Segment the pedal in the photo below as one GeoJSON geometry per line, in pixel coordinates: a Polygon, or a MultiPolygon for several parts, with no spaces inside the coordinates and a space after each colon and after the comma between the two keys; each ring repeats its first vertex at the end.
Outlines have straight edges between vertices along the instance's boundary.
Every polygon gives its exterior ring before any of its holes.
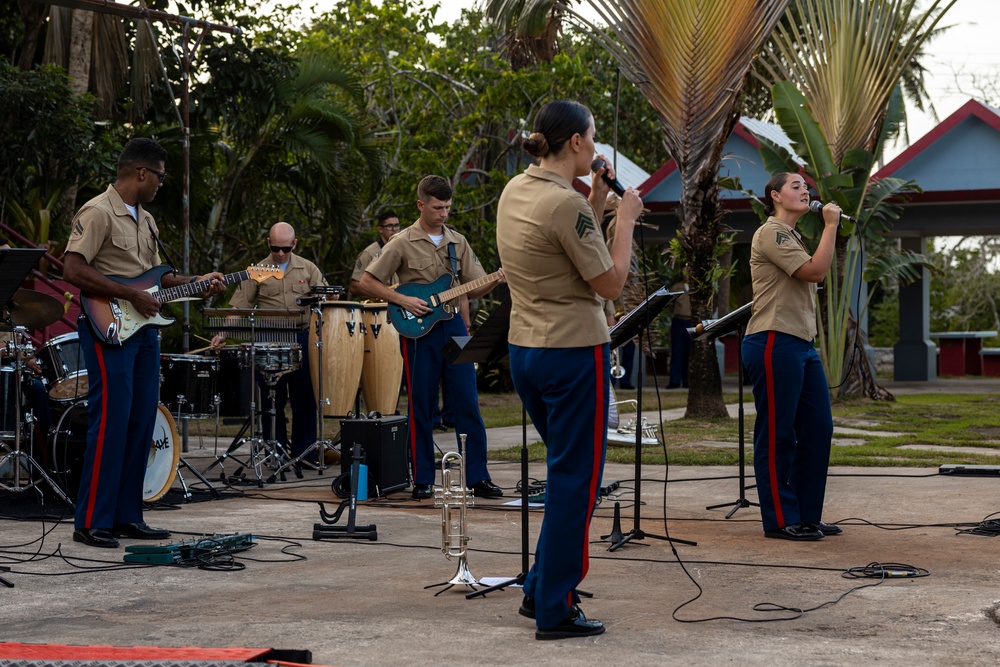
{"type": "Polygon", "coordinates": [[[255,537],[249,533],[226,535],[216,534],[173,543],[153,545],[131,545],[126,547],[123,561],[128,562],[166,564],[178,563],[196,558],[209,557],[213,554],[223,552],[233,553],[247,550],[256,545],[255,537]]]}

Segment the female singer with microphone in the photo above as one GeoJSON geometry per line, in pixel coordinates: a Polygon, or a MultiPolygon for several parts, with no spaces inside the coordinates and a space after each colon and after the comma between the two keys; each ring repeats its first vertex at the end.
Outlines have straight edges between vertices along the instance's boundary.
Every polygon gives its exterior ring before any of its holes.
{"type": "Polygon", "coordinates": [[[827,378],[814,345],[817,328],[815,305],[816,285],[826,277],[833,259],[841,209],[833,202],[822,207],[824,226],[818,248],[810,257],[795,224],[810,208],[810,192],[804,179],[798,174],[778,173],[767,183],[763,200],[768,218],[756,231],[751,245],[750,266],[753,290],[753,309],[742,345],[744,365],[753,384],[756,413],[754,433],[754,469],[765,537],[800,541],[815,540],[842,532],[839,527],[821,522],[833,427],[827,378]]]}
{"type": "Polygon", "coordinates": [[[607,438],[609,362],[609,334],[601,299],[617,298],[628,275],[634,226],[643,206],[635,189],[625,189],[618,210],[618,229],[609,253],[599,226],[614,170],[599,167],[593,175],[589,200],[573,188],[573,180],[589,173],[594,154],[595,129],[592,113],[577,101],[552,101],[540,109],[524,149],[539,162],[508,182],[499,200],[497,218],[497,244],[512,298],[509,339],[511,372],[516,390],[546,446],[547,478],[545,511],[534,562],[524,584],[520,614],[536,620],[536,640],[596,635],[605,631],[602,622],[587,619],[579,608],[576,589],[588,571],[589,526],[599,491],[607,438]]]}

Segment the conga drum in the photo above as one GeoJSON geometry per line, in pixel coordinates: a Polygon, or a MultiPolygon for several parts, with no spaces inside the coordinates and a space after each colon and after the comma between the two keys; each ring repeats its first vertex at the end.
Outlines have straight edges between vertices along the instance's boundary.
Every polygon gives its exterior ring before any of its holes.
{"type": "Polygon", "coordinates": [[[364,355],[363,306],[358,302],[330,301],[318,304],[323,318],[322,337],[322,387],[320,383],[320,351],[317,347],[317,313],[312,312],[309,328],[309,364],[312,383],[316,399],[327,398],[330,404],[323,406],[323,416],[345,416],[352,412],[361,376],[364,355]]]}
{"type": "Polygon", "coordinates": [[[367,304],[363,305],[365,326],[364,343],[364,356],[361,377],[361,388],[363,400],[367,411],[377,411],[384,415],[394,414],[397,406],[403,369],[403,361],[400,351],[399,333],[388,321],[387,304],[367,304]]]}

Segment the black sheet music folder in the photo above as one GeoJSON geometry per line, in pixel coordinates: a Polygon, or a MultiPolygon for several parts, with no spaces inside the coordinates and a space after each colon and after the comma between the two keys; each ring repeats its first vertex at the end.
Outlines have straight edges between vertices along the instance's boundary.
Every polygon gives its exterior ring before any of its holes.
{"type": "Polygon", "coordinates": [[[684,293],[682,292],[669,292],[665,286],[654,292],[635,308],[619,320],[610,331],[611,341],[610,346],[612,350],[617,348],[636,336],[641,329],[645,328],[654,321],[664,308],[672,303],[684,293]]]}

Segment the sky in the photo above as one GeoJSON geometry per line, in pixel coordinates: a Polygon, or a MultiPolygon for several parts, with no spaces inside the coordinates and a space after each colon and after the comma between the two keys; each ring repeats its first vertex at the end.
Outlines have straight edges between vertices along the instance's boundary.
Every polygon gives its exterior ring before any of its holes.
{"type": "MultiPolygon", "coordinates": [[[[927,70],[926,86],[933,100],[938,120],[933,115],[908,109],[910,144],[918,140],[972,97],[981,95],[975,84],[976,77],[996,77],[995,87],[1000,88],[1000,41],[996,29],[1000,24],[1000,0],[957,0],[939,25],[954,26],[932,42],[928,49],[928,57],[922,61],[927,70]]],[[[438,20],[451,21],[458,18],[462,10],[477,0],[439,0],[438,20]]],[[[319,11],[336,4],[336,0],[278,0],[279,3],[307,7],[316,6],[319,11]]],[[[890,159],[906,148],[906,144],[900,144],[886,151],[890,159]]],[[[583,13],[588,14],[583,1],[576,3],[583,13]]],[[[993,99],[994,104],[1000,104],[1000,99],[993,99]]]]}

